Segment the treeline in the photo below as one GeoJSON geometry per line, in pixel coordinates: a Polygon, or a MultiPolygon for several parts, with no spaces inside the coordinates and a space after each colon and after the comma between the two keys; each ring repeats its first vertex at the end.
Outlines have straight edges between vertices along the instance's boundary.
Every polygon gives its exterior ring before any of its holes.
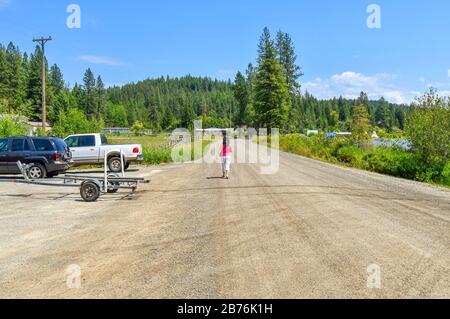
{"type": "Polygon", "coordinates": [[[227,82],[198,77],[186,76],[179,78],[162,77],[157,79],[150,79],[133,84],[129,84],[121,87],[114,87],[107,90],[109,104],[109,109],[116,109],[128,114],[122,125],[133,123],[137,120],[143,121],[144,125],[157,131],[173,129],[179,127],[190,128],[194,120],[203,117],[207,125],[221,127],[230,125],[230,111],[236,110],[236,102],[233,95],[232,84],[227,82]]]}
{"type": "Polygon", "coordinates": [[[265,28],[261,37],[258,49],[257,66],[249,65],[245,73],[238,72],[233,86],[238,109],[235,113],[235,123],[239,125],[246,125],[255,127],[278,128],[282,129],[285,133],[300,132],[310,129],[349,131],[352,127],[352,119],[357,106],[362,106],[366,108],[370,124],[388,131],[403,130],[405,123],[405,112],[410,108],[405,105],[396,105],[388,102],[383,98],[377,101],[370,101],[363,91],[358,99],[350,100],[341,97],[330,100],[319,100],[308,93],[300,94],[301,87],[299,80],[303,73],[301,67],[297,65],[297,58],[293,41],[287,33],[279,31],[273,40],[269,30],[265,28]]]}
{"type": "MultiPolygon", "coordinates": [[[[84,74],[82,83],[69,87],[65,82],[60,68],[55,64],[50,67],[45,60],[48,115],[49,124],[64,132],[69,125],[72,130],[81,127],[91,128],[105,126],[131,127],[138,121],[143,123],[144,127],[158,131],[169,131],[178,127],[191,127],[194,119],[203,119],[205,127],[247,126],[252,127],[279,127],[285,132],[302,132],[308,129],[335,130],[350,130],[355,107],[359,103],[366,107],[371,124],[390,131],[404,129],[406,106],[392,104],[382,99],[378,101],[369,101],[364,93],[356,100],[337,98],[330,100],[320,100],[307,93],[301,95],[299,79],[304,74],[296,62],[297,58],[293,42],[288,34],[280,32],[272,39],[269,30],[265,29],[260,41],[256,67],[250,63],[245,73],[238,72],[234,83],[202,77],[187,76],[179,78],[164,77],[146,80],[117,87],[106,88],[101,77],[95,75],[89,68],[84,74]],[[85,121],[77,127],[64,122],[75,118],[85,121]]],[[[0,45],[0,114],[7,113],[23,115],[31,120],[41,121],[41,68],[42,54],[38,45],[32,54],[23,53],[11,42],[7,47],[0,45]]]]}
{"type": "MultiPolygon", "coordinates": [[[[7,113],[25,116],[31,120],[40,121],[42,117],[41,110],[41,89],[42,51],[38,45],[32,54],[23,53],[11,42],[6,48],[0,44],[0,113],[7,113]]],[[[56,123],[64,113],[73,108],[80,110],[90,119],[101,120],[106,112],[106,91],[100,75],[96,79],[89,68],[85,73],[82,86],[76,84],[71,90],[65,82],[60,68],[55,64],[49,68],[47,60],[45,60],[46,94],[46,102],[48,113],[48,121],[52,124],[56,123]]]]}
{"type": "MultiPolygon", "coordinates": [[[[24,115],[33,120],[38,120],[41,116],[41,70],[42,52],[37,46],[35,52],[29,55],[20,51],[18,47],[11,43],[5,47],[0,44],[0,112],[5,113],[14,113],[24,115]]],[[[56,97],[65,87],[61,72],[57,65],[53,65],[49,71],[47,61],[45,61],[46,65],[46,79],[47,105],[54,105],[56,97]]]]}

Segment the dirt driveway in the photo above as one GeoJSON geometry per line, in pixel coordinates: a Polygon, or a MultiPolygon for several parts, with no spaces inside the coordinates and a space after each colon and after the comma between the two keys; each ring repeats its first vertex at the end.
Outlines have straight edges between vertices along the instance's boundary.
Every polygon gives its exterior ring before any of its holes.
{"type": "Polygon", "coordinates": [[[103,197],[97,203],[85,203],[80,200],[77,190],[34,187],[0,183],[0,297],[125,298],[283,298],[346,298],[450,297],[450,190],[326,164],[282,152],[279,171],[272,175],[261,175],[258,164],[235,164],[229,181],[217,178],[221,173],[218,164],[189,164],[142,168],[138,175],[152,178],[152,183],[143,187],[140,192],[130,196],[125,192],[103,197]],[[67,278],[73,278],[75,268],[80,270],[81,288],[68,288],[67,278]],[[372,283],[379,283],[382,289],[368,289],[368,276],[372,283]]]}

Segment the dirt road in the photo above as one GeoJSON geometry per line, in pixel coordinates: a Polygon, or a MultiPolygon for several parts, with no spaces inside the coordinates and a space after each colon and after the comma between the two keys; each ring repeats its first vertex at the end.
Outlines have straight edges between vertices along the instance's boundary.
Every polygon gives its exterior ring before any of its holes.
{"type": "Polygon", "coordinates": [[[342,168],[288,154],[281,153],[279,172],[273,175],[261,175],[257,164],[234,164],[230,180],[217,179],[221,174],[218,164],[185,164],[142,169],[141,176],[152,178],[152,183],[131,198],[122,193],[102,198],[99,202],[88,204],[80,201],[77,191],[0,184],[0,297],[184,298],[317,298],[450,297],[450,190],[351,169],[342,168]],[[81,271],[81,289],[69,289],[66,282],[70,272],[66,272],[69,265],[78,265],[81,271]],[[380,271],[381,289],[369,289],[367,268],[371,265],[380,271]]]}

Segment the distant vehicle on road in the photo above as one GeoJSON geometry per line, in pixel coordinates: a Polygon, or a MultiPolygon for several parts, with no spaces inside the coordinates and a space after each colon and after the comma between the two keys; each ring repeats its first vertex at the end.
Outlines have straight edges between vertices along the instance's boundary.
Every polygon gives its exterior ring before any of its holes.
{"type": "Polygon", "coordinates": [[[0,139],[0,174],[12,175],[17,174],[21,174],[20,170],[16,163],[19,161],[30,166],[27,171],[28,176],[32,179],[50,178],[64,172],[68,169],[71,162],[71,153],[65,142],[61,139],[46,137],[13,137],[0,139]]]}
{"type": "Polygon", "coordinates": [[[122,165],[120,155],[120,150],[124,155],[123,161],[124,163],[124,169],[127,170],[132,162],[143,160],[143,150],[141,144],[113,145],[109,145],[106,136],[103,134],[80,134],[69,136],[64,140],[72,152],[72,158],[74,165],[95,164],[99,164],[104,162],[105,154],[111,151],[107,159],[107,163],[110,171],[117,173],[122,171],[122,165]]]}

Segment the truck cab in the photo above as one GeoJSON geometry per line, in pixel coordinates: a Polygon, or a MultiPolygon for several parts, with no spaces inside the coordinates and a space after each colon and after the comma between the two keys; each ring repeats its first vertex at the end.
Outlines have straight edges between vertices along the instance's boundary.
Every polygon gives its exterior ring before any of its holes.
{"type": "Polygon", "coordinates": [[[105,159],[105,154],[108,154],[107,162],[111,172],[120,172],[122,169],[122,161],[120,157],[120,151],[123,155],[123,161],[125,165],[124,169],[127,170],[131,162],[139,161],[143,161],[143,155],[142,146],[138,144],[114,145],[109,145],[106,136],[103,134],[94,133],[96,134],[79,134],[69,136],[64,140],[72,152],[72,160],[74,161],[74,165],[95,164],[103,163],[105,159]]]}
{"type": "Polygon", "coordinates": [[[70,136],[65,139],[67,146],[71,149],[73,160],[77,163],[81,164],[85,163],[87,164],[95,162],[99,162],[100,153],[100,149],[101,145],[107,145],[106,137],[102,134],[91,134],[89,135],[76,135],[70,136]]]}

